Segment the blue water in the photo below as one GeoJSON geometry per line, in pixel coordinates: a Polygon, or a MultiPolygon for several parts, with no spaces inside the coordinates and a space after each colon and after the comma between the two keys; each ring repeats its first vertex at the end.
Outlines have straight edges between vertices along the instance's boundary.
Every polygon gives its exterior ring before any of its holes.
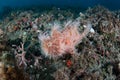
{"type": "Polygon", "coordinates": [[[0,0],[0,11],[1,11],[3,7],[7,6],[14,7],[21,7],[35,5],[42,5],[46,6],[49,5],[53,5],[59,7],[67,6],[76,7],[85,8],[92,7],[96,5],[102,5],[110,9],[111,10],[118,10],[120,7],[120,0],[0,0]]]}

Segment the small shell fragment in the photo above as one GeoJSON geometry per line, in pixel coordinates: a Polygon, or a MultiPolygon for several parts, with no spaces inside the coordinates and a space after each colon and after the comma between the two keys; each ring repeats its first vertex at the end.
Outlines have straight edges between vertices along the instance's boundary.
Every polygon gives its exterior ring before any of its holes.
{"type": "MultiPolygon", "coordinates": [[[[90,30],[91,33],[95,33],[95,31],[92,27],[90,30]]],[[[82,26],[85,28],[88,26],[84,25],[82,26]]]]}

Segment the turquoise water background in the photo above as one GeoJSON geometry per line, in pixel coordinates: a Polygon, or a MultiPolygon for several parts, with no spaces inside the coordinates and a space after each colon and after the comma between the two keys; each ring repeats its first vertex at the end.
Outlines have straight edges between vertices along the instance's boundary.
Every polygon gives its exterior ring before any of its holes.
{"type": "Polygon", "coordinates": [[[120,0],[0,0],[0,11],[1,11],[3,7],[7,6],[12,7],[22,7],[35,5],[46,6],[51,5],[59,7],[67,7],[65,6],[75,7],[86,8],[91,7],[97,5],[102,5],[112,10],[116,10],[120,8],[120,0]]]}

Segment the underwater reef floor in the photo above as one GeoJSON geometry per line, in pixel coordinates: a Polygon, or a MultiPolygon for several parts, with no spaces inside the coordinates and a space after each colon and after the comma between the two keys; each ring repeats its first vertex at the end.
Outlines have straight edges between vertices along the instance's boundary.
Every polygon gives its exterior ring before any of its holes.
{"type": "MultiPolygon", "coordinates": [[[[101,6],[95,6],[95,7],[87,9],[87,10],[78,14],[71,10],[63,10],[59,8],[54,8],[50,10],[40,11],[39,9],[29,10],[14,10],[10,12],[7,16],[0,20],[0,75],[0,80],[120,80],[120,10],[116,11],[111,11],[101,6]],[[91,31],[82,38],[79,43],[74,46],[75,50],[74,53],[70,52],[71,51],[67,52],[61,56],[53,57],[49,57],[44,54],[45,50],[43,53],[41,42],[42,43],[39,38],[38,38],[40,34],[46,34],[50,36],[51,32],[51,27],[53,27],[54,23],[61,24],[59,25],[63,28],[65,24],[69,21],[75,21],[76,19],[79,20],[80,24],[78,27],[78,31],[81,33],[85,30],[83,26],[87,24],[88,20],[92,26],[92,31],[91,31]]],[[[48,52],[53,52],[58,49],[55,48],[50,48],[48,52]]],[[[64,29],[60,30],[59,32],[67,34],[64,29]]],[[[67,45],[68,44],[72,44],[69,40],[65,40],[67,45]]],[[[57,33],[54,34],[59,38],[57,33]]],[[[73,32],[70,34],[74,34],[74,30],[73,32]]],[[[59,50],[58,52],[55,54],[59,54],[59,50]]],[[[77,24],[72,24],[73,26],[77,24]]]]}

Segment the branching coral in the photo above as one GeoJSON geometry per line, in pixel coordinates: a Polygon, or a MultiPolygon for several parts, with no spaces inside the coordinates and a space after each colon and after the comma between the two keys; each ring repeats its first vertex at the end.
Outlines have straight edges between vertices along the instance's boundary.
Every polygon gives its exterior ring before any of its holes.
{"type": "Polygon", "coordinates": [[[18,51],[19,50],[23,52],[21,54],[17,53],[16,49],[15,51],[15,55],[17,56],[15,56],[18,61],[18,66],[24,65],[26,68],[27,64],[26,61],[27,63],[27,61],[25,57],[26,53],[24,49],[24,43],[21,43],[21,47],[18,47],[18,51]]]}
{"type": "Polygon", "coordinates": [[[47,33],[47,35],[45,34],[40,34],[39,38],[41,41],[41,47],[43,51],[46,56],[54,57],[55,56],[59,56],[63,54],[68,53],[72,54],[75,53],[75,46],[87,35],[91,28],[91,24],[89,24],[88,22],[87,27],[82,34],[79,33],[78,28],[80,22],[78,21],[73,21],[75,22],[70,22],[66,23],[65,27],[61,30],[62,29],[58,29],[62,26],[58,26],[57,24],[54,24],[54,27],[52,27],[51,33],[49,37],[47,33]]]}

